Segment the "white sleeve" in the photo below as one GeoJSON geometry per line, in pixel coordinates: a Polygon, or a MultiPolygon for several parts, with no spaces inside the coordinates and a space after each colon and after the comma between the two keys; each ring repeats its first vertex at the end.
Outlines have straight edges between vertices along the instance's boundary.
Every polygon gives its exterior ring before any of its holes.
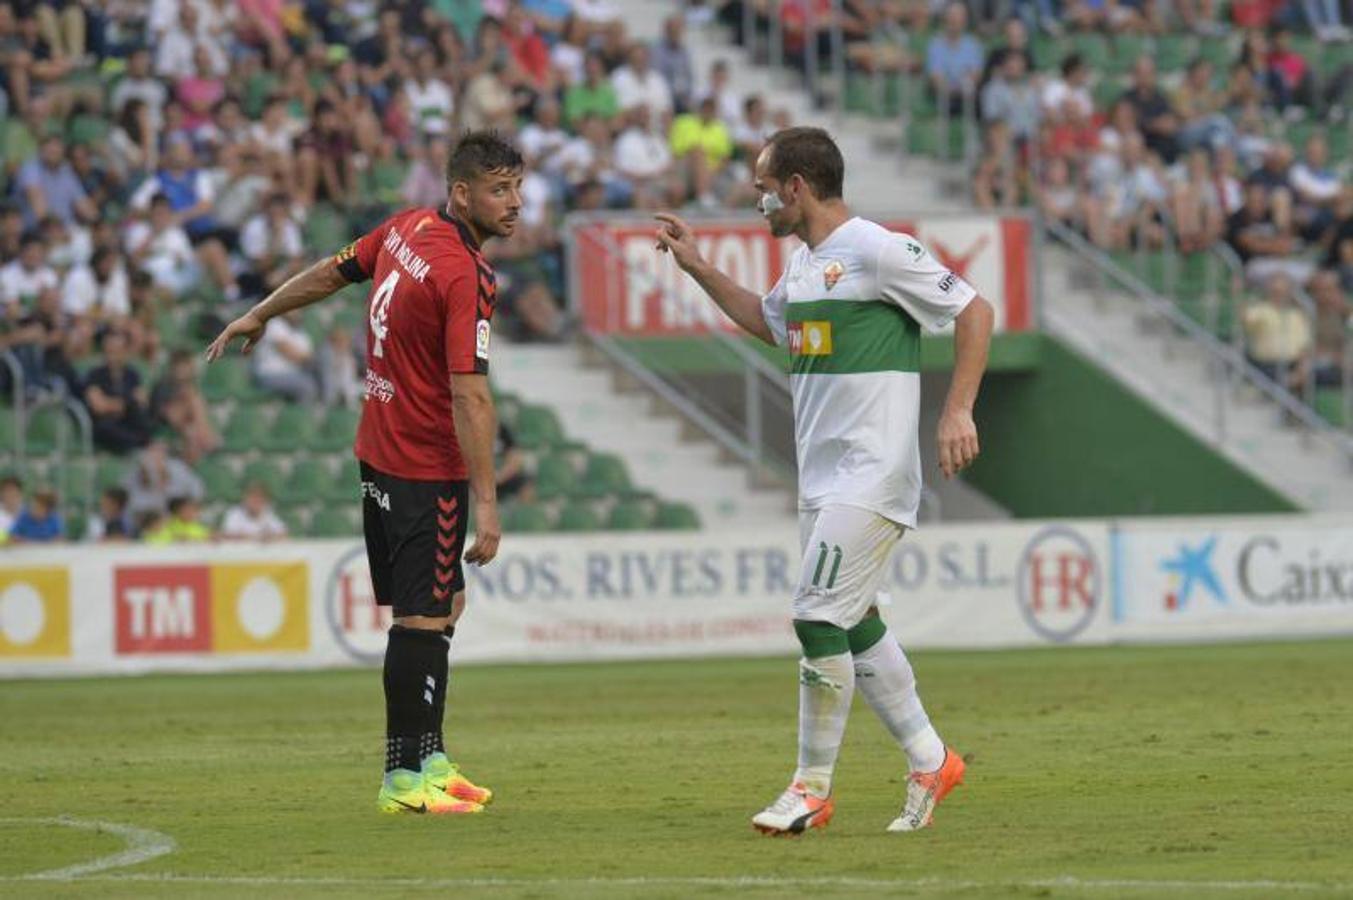
{"type": "Polygon", "coordinates": [[[762,315],[777,345],[783,346],[787,341],[786,307],[787,303],[787,281],[789,268],[787,265],[779,279],[769,292],[762,297],[761,303],[762,315]]]}
{"type": "Polygon", "coordinates": [[[268,230],[262,214],[258,214],[246,223],[240,234],[239,241],[240,248],[246,257],[252,261],[257,260],[266,255],[269,249],[268,230]]]}
{"type": "Polygon", "coordinates": [[[976,293],[972,286],[939,262],[912,236],[894,233],[885,239],[878,258],[879,293],[882,298],[901,307],[926,329],[937,330],[944,328],[963,310],[976,293]]]}
{"type": "Polygon", "coordinates": [[[62,310],[71,315],[84,315],[93,305],[96,298],[96,287],[89,270],[83,267],[78,267],[70,270],[66,277],[63,287],[62,310]]]}

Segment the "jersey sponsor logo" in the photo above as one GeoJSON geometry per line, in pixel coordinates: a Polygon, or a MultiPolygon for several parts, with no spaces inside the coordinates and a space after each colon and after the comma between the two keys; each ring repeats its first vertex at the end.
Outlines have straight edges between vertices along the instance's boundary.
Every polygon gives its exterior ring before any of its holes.
{"type": "Polygon", "coordinates": [[[476,329],[476,357],[486,361],[489,357],[489,350],[491,335],[491,329],[490,322],[486,319],[482,319],[477,322],[476,329]]]}
{"type": "Polygon", "coordinates": [[[914,261],[919,260],[924,253],[924,250],[920,244],[912,240],[908,239],[905,242],[906,248],[912,256],[914,261]]]}
{"type": "Polygon", "coordinates": [[[831,356],[833,349],[831,321],[804,321],[788,323],[788,331],[790,354],[796,356],[831,356]]]}
{"type": "Polygon", "coordinates": [[[938,289],[943,293],[949,293],[957,281],[957,276],[951,272],[947,272],[944,276],[941,277],[938,283],[938,289]]]}
{"type": "Polygon", "coordinates": [[[395,389],[393,383],[387,379],[380,376],[368,369],[364,382],[364,393],[367,400],[376,400],[383,403],[389,403],[395,395],[395,389]]]}
{"type": "Polygon", "coordinates": [[[831,291],[845,274],[845,268],[844,264],[837,260],[831,260],[826,265],[824,269],[823,276],[824,285],[827,291],[831,291]]]}
{"type": "Polygon", "coordinates": [[[362,491],[363,495],[370,498],[382,509],[388,512],[391,511],[391,503],[389,493],[381,489],[376,483],[368,481],[362,481],[362,491]]]}

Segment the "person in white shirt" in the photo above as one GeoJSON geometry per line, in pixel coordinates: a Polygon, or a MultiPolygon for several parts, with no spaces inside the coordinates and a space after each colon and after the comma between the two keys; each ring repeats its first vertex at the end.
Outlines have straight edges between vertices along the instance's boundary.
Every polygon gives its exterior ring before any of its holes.
{"type": "Polygon", "coordinates": [[[252,482],[246,487],[240,503],[228,508],[223,517],[219,534],[222,539],[235,540],[271,541],[288,537],[288,530],[285,524],[275,513],[267,487],[259,482],[252,482]]]}
{"type": "Polygon", "coordinates": [[[260,388],[294,403],[313,404],[319,396],[319,384],[314,370],[315,354],[312,340],[299,324],[301,320],[299,310],[270,320],[269,327],[253,352],[253,378],[260,388]]]}
{"type": "Polygon", "coordinates": [[[624,112],[640,105],[645,106],[660,118],[673,110],[673,98],[671,89],[662,75],[650,67],[650,56],[648,48],[639,42],[629,49],[628,64],[617,69],[611,76],[619,107],[624,112]]]}
{"type": "Polygon", "coordinates": [[[965,761],[940,738],[922,704],[912,666],[877,611],[878,598],[899,540],[915,526],[923,485],[920,451],[921,333],[953,326],[954,367],[947,396],[940,407],[936,446],[943,476],[952,477],[976,459],[980,446],[973,411],[987,359],[995,312],[964,278],[950,270],[913,237],[853,215],[842,199],[845,165],[835,141],[821,128],[793,128],[777,133],[756,160],[754,183],[772,236],[802,241],[768,293],[742,287],[704,258],[694,229],[674,215],[660,213],[656,241],[732,321],[753,337],[788,349],[797,448],[799,516],[802,556],[792,600],[793,626],[802,649],[797,682],[800,715],[797,766],[785,792],[751,820],[758,831],[790,835],[826,825],[833,813],[832,777],[855,691],[862,692],[907,759],[909,770],[901,812],[885,829],[889,832],[913,832],[930,826],[935,808],[962,779],[965,761]]]}
{"type": "Polygon", "coordinates": [[[115,85],[110,96],[110,106],[114,115],[120,117],[128,102],[136,98],[144,102],[149,118],[149,127],[157,132],[163,121],[163,108],[168,99],[168,90],[164,82],[153,76],[150,51],[145,48],[137,48],[128,58],[126,73],[115,85]]]}
{"type": "Polygon", "coordinates": [[[55,270],[47,263],[47,247],[40,237],[31,234],[22,239],[18,257],[0,269],[0,300],[9,311],[19,307],[31,311],[39,294],[45,290],[59,286],[59,279],[55,270]]]}
{"type": "Polygon", "coordinates": [[[718,59],[711,64],[708,87],[699,97],[700,101],[713,96],[715,100],[718,117],[730,128],[734,127],[743,115],[742,96],[732,87],[730,71],[726,60],[718,59]]]}
{"type": "Polygon", "coordinates": [[[180,6],[178,24],[167,28],[158,43],[155,64],[155,73],[163,78],[178,79],[192,77],[196,72],[195,55],[200,47],[206,52],[212,74],[224,75],[228,67],[226,57],[219,43],[202,33],[200,26],[201,15],[196,3],[186,2],[180,6]]]}
{"type": "Polygon", "coordinates": [[[618,7],[612,0],[572,0],[573,14],[579,19],[591,25],[604,26],[619,21],[621,17],[618,7]]]}
{"type": "Polygon", "coordinates": [[[303,129],[301,123],[290,117],[286,99],[279,95],[273,95],[266,101],[260,120],[252,125],[249,136],[260,148],[269,164],[284,175],[290,168],[295,140],[303,129]]]}
{"type": "Polygon", "coordinates": [[[1040,104],[1046,118],[1056,121],[1069,117],[1079,120],[1089,118],[1094,113],[1094,100],[1088,86],[1089,70],[1079,54],[1071,54],[1062,62],[1060,78],[1054,78],[1045,84],[1040,97],[1040,104]]]}
{"type": "Polygon", "coordinates": [[[414,77],[407,79],[402,88],[408,100],[413,120],[424,134],[445,134],[449,132],[451,116],[454,110],[454,98],[450,89],[437,72],[435,55],[429,50],[425,50],[416,57],[414,77]]]}
{"type": "Polygon", "coordinates": [[[614,160],[617,170],[633,184],[636,207],[649,208],[659,200],[673,170],[673,157],[665,135],[653,127],[653,115],[645,104],[632,109],[628,115],[629,125],[615,141],[614,160]]]}
{"type": "Polygon", "coordinates": [[[1292,167],[1288,178],[1299,204],[1314,207],[1331,207],[1338,199],[1342,190],[1342,183],[1337,172],[1328,165],[1328,145],[1325,138],[1318,134],[1312,134],[1306,143],[1302,160],[1292,167]]]}
{"type": "Polygon", "coordinates": [[[62,286],[62,310],[73,317],[84,317],[99,322],[130,315],[129,284],[126,270],[118,253],[108,246],[96,250],[89,264],[73,267],[67,275],[62,286]]]}
{"type": "Polygon", "coordinates": [[[176,222],[168,200],[163,194],[157,194],[151,199],[149,214],[130,223],[124,234],[124,246],[133,263],[150,274],[158,286],[174,293],[184,293],[195,285],[201,274],[194,250],[186,232],[176,222]]]}
{"type": "Polygon", "coordinates": [[[276,193],[269,197],[263,211],[255,215],[246,222],[240,234],[240,249],[255,271],[265,290],[272,291],[303,267],[304,259],[303,237],[300,227],[292,216],[288,199],[284,194],[276,193]]]}
{"type": "Polygon", "coordinates": [[[526,160],[528,168],[539,167],[551,174],[561,171],[560,151],[570,140],[570,136],[560,125],[561,113],[559,105],[554,99],[542,99],[536,106],[535,119],[522,128],[518,137],[518,144],[526,160]]]}

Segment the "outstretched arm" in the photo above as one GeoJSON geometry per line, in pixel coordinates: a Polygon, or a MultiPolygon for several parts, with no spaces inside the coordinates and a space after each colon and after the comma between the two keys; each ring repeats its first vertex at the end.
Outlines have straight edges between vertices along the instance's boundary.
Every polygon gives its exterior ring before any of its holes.
{"type": "Polygon", "coordinates": [[[973,411],[981,380],[986,367],[994,317],[993,309],[986,300],[979,296],[973,298],[956,318],[954,331],[955,363],[949,390],[939,422],[937,443],[940,467],[945,477],[949,478],[973,462],[981,451],[973,411]]]}
{"type": "Polygon", "coordinates": [[[693,278],[697,283],[734,322],[750,334],[769,344],[776,344],[775,338],[763,315],[760,295],[739,286],[726,275],[708,263],[699,253],[692,230],[683,220],[672,214],[660,213],[655,216],[662,224],[656,232],[657,248],[660,252],[671,252],[678,265],[693,278]]]}
{"type": "Polygon", "coordinates": [[[326,257],[295,275],[250,310],[229,324],[207,349],[207,362],[220,358],[236,336],[246,339],[241,352],[248,354],[262,337],[268,320],[325,299],[351,282],[340,270],[335,257],[326,257]]]}

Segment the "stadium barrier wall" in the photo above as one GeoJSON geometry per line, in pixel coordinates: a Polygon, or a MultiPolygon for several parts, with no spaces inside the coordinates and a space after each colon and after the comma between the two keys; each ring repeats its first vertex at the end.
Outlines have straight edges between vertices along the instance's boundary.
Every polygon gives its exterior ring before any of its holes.
{"type": "MultiPolygon", "coordinates": [[[[1353,519],[1283,516],[1246,518],[1093,520],[942,525],[909,534],[891,560],[879,604],[899,637],[909,647],[981,648],[1297,637],[1353,633],[1353,519]]],[[[377,665],[389,614],[373,605],[364,552],[358,541],[160,547],[114,546],[9,549],[0,560],[0,677],[377,665]]],[[[458,662],[526,662],[784,654],[796,650],[787,615],[800,551],[792,522],[753,534],[708,532],[509,537],[492,566],[467,571],[470,600],[453,649],[458,662]]]]}

